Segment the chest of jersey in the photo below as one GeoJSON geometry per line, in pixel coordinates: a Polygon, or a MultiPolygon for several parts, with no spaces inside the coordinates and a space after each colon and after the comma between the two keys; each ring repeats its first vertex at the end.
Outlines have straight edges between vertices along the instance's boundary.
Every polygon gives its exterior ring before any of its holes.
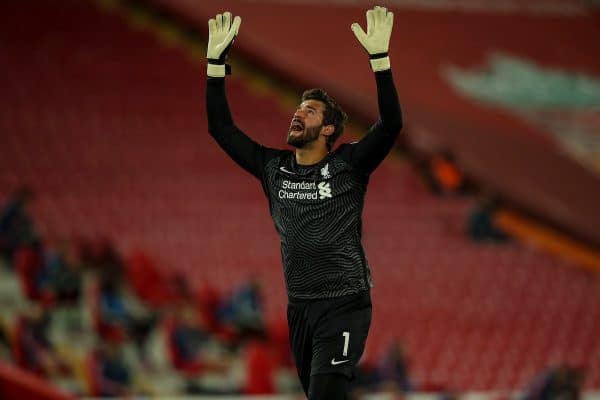
{"type": "Polygon", "coordinates": [[[364,200],[367,182],[367,178],[357,173],[343,161],[334,159],[311,168],[294,168],[290,165],[289,160],[279,160],[270,164],[267,168],[265,183],[265,191],[268,195],[271,213],[277,229],[281,235],[289,234],[295,231],[312,232],[320,237],[319,233],[349,227],[359,222],[364,200]]]}
{"type": "Polygon", "coordinates": [[[314,167],[297,167],[292,159],[283,157],[271,160],[266,167],[263,179],[263,188],[268,197],[271,215],[280,238],[281,255],[288,292],[292,297],[305,298],[334,297],[354,293],[368,289],[369,276],[366,258],[361,243],[361,215],[369,176],[357,172],[345,161],[333,155],[314,167]]]}

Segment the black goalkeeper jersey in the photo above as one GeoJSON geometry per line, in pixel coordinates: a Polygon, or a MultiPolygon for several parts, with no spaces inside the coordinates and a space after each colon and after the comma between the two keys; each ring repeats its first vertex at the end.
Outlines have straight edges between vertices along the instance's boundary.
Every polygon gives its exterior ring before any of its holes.
{"type": "Polygon", "coordinates": [[[400,108],[390,70],[376,73],[380,118],[361,141],[350,144],[342,144],[316,165],[297,165],[293,151],[272,149],[259,145],[246,135],[233,123],[225,95],[224,78],[209,78],[207,84],[207,112],[210,132],[227,154],[242,167],[260,180],[269,202],[270,212],[279,235],[284,272],[288,296],[292,299],[315,299],[332,298],[367,291],[372,285],[369,267],[361,241],[362,222],[361,217],[369,176],[390,150],[400,130],[402,123],[400,108]]]}

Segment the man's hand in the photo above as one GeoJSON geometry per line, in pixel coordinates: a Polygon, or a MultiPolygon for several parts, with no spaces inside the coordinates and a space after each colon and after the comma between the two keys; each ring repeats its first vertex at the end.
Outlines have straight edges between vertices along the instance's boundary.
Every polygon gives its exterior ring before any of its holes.
{"type": "Polygon", "coordinates": [[[228,52],[234,40],[238,33],[241,22],[241,18],[237,16],[232,20],[232,16],[230,12],[225,12],[222,14],[217,14],[215,18],[211,18],[208,22],[209,30],[209,39],[207,49],[207,58],[208,62],[207,69],[207,75],[210,77],[224,77],[226,73],[226,68],[225,64],[228,52]]]}
{"type": "Polygon", "coordinates": [[[388,55],[388,48],[393,25],[393,13],[387,11],[385,7],[375,6],[372,10],[368,10],[366,14],[367,18],[367,30],[366,34],[358,23],[352,23],[351,28],[358,40],[369,54],[370,62],[374,72],[390,69],[390,63],[388,55]]]}

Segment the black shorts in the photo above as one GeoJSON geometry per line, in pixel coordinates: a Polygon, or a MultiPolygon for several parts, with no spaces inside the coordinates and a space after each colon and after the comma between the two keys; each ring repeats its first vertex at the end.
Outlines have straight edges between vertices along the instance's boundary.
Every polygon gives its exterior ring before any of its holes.
{"type": "Polygon", "coordinates": [[[371,321],[372,307],[369,291],[358,294],[323,300],[289,300],[287,312],[291,346],[300,379],[305,390],[308,386],[311,375],[329,373],[341,373],[352,379],[354,369],[363,353],[371,321]]]}

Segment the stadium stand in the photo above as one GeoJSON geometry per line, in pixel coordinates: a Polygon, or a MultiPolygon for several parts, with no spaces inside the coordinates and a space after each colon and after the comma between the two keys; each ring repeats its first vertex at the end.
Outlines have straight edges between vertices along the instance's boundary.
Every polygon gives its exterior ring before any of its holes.
{"type": "MultiPolygon", "coordinates": [[[[483,0],[417,1],[393,0],[385,3],[395,14],[394,36],[390,49],[396,81],[401,89],[403,108],[413,117],[406,120],[405,138],[413,147],[426,135],[434,139],[437,150],[451,151],[466,172],[535,214],[551,221],[583,239],[600,247],[599,214],[593,211],[600,200],[600,179],[597,168],[587,168],[572,155],[576,148],[579,154],[590,154],[592,159],[588,164],[597,165],[598,103],[597,94],[592,108],[583,114],[585,101],[567,101],[581,88],[583,98],[593,98],[585,87],[597,87],[600,74],[598,31],[600,14],[579,0],[483,0]],[[464,89],[477,83],[482,91],[481,98],[464,89]],[[553,118],[562,129],[552,135],[553,118]],[[576,121],[589,118],[588,125],[576,121]]],[[[301,87],[326,86],[331,94],[343,100],[351,115],[369,120],[376,117],[376,98],[371,77],[360,61],[363,50],[355,45],[349,26],[353,21],[362,21],[368,1],[337,1],[331,4],[298,1],[288,2],[231,0],[226,4],[232,12],[244,17],[244,27],[234,49],[269,71],[301,87]],[[306,21],[310,21],[310,37],[306,35],[306,21]]],[[[206,36],[206,20],[220,11],[221,4],[214,2],[197,3],[184,0],[151,0],[163,9],[187,21],[206,36]]]]}
{"type": "MultiPolygon", "coordinates": [[[[236,166],[220,151],[207,132],[203,98],[205,64],[190,61],[186,48],[129,24],[124,16],[82,1],[33,0],[25,2],[4,2],[0,7],[0,69],[0,87],[4,87],[0,103],[0,199],[3,204],[13,190],[27,184],[37,194],[32,213],[43,238],[111,238],[119,252],[140,263],[151,262],[158,269],[152,273],[167,281],[181,273],[196,292],[207,282],[225,294],[250,278],[258,278],[264,289],[266,318],[271,322],[284,315],[285,295],[276,237],[260,185],[236,166]],[[142,250],[152,261],[139,258],[142,250]]],[[[585,388],[600,389],[600,282],[599,275],[574,268],[570,263],[517,243],[504,245],[472,243],[465,234],[465,221],[474,201],[463,197],[438,198],[429,193],[408,163],[390,157],[373,176],[364,214],[364,241],[374,273],[374,319],[364,363],[374,365],[388,344],[400,337],[406,348],[414,380],[420,389],[443,388],[458,390],[511,390],[523,388],[540,370],[562,363],[586,368],[585,388]]],[[[291,114],[273,91],[255,93],[247,76],[234,76],[227,82],[231,104],[239,124],[261,143],[279,147],[291,114]]],[[[89,345],[79,361],[80,374],[87,376],[94,395],[98,393],[96,349],[89,345]]],[[[182,389],[176,373],[163,353],[165,389],[182,389]]],[[[140,293],[145,293],[135,262],[128,273],[140,293]]],[[[149,341],[166,342],[159,327],[149,341]]],[[[321,78],[308,74],[304,82],[317,85],[321,78]]],[[[94,293],[96,281],[86,282],[86,293],[94,293]]],[[[149,299],[161,305],[170,294],[149,299]]],[[[351,129],[350,137],[361,133],[351,129]]]]}

